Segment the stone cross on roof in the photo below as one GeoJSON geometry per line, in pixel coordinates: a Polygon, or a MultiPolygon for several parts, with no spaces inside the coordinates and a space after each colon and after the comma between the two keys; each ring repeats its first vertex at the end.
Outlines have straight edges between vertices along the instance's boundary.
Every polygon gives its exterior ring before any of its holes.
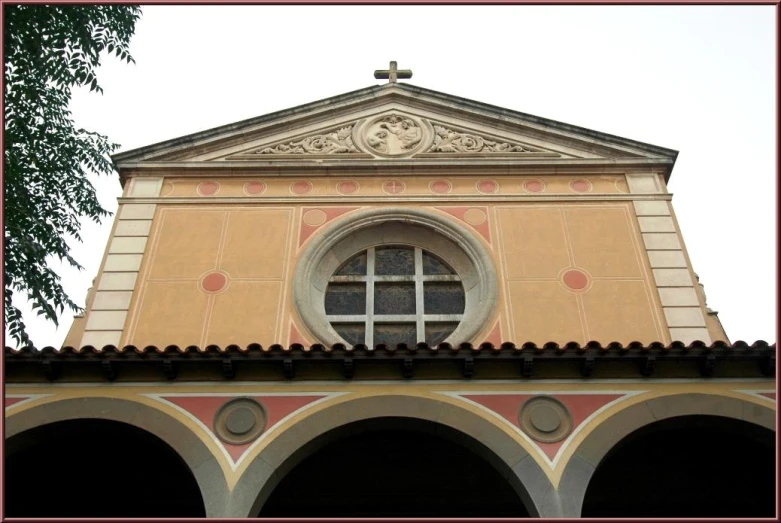
{"type": "Polygon", "coordinates": [[[408,79],[412,77],[412,70],[397,70],[397,61],[390,61],[390,70],[375,70],[374,75],[375,79],[389,79],[389,83],[396,83],[398,78],[404,79],[408,79]]]}

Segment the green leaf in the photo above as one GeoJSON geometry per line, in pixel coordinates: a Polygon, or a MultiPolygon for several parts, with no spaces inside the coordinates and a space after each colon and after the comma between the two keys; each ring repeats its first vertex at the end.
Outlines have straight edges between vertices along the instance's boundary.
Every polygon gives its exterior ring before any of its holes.
{"type": "Polygon", "coordinates": [[[4,154],[5,197],[4,202],[5,235],[4,252],[5,287],[4,296],[6,329],[18,344],[30,344],[21,311],[11,303],[15,292],[26,297],[37,314],[57,324],[59,315],[67,308],[78,313],[82,309],[64,292],[59,275],[52,268],[48,260],[57,259],[81,270],[81,266],[70,254],[69,237],[81,242],[79,218],[87,218],[97,223],[109,214],[100,204],[88,178],[89,174],[110,175],[114,173],[109,154],[119,148],[104,135],[82,129],[76,129],[68,106],[73,86],[89,86],[90,91],[102,92],[96,76],[101,51],[109,45],[109,53],[115,48],[132,60],[127,50],[141,12],[138,5],[67,5],[11,4],[4,6],[5,111],[4,154]]]}

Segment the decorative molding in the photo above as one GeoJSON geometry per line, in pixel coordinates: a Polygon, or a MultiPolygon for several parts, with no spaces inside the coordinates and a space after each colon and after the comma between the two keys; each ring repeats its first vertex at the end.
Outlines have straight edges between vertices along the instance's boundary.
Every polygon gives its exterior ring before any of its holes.
{"type": "Polygon", "coordinates": [[[427,152],[446,153],[520,153],[543,152],[544,151],[506,142],[499,142],[491,140],[475,134],[465,133],[452,130],[439,125],[433,125],[434,133],[434,139],[433,143],[427,152]]]}
{"type": "MultiPolygon", "coordinates": [[[[470,202],[582,202],[589,201],[593,202],[616,201],[620,202],[657,199],[655,195],[635,195],[603,193],[568,194],[564,193],[483,195],[485,194],[450,194],[447,198],[448,203],[470,202]]],[[[398,186],[391,188],[398,192],[392,193],[385,187],[383,194],[369,195],[315,195],[295,196],[291,195],[263,197],[263,203],[270,203],[289,204],[293,197],[297,203],[318,204],[343,204],[347,202],[359,204],[382,203],[387,203],[389,196],[402,200],[406,203],[413,202],[423,202],[442,203],[442,196],[433,194],[410,194],[400,190],[402,182],[396,179],[398,186]]],[[[195,204],[214,205],[237,204],[251,204],[252,200],[245,196],[231,196],[221,197],[217,196],[208,200],[199,197],[152,198],[141,200],[146,203],[163,204],[195,204]]],[[[118,201],[121,205],[125,201],[119,197],[118,201]]]]}
{"type": "Polygon", "coordinates": [[[356,153],[360,152],[354,144],[351,135],[352,135],[353,125],[338,129],[332,133],[313,135],[300,140],[265,148],[248,153],[255,155],[292,154],[333,154],[356,153]]]}

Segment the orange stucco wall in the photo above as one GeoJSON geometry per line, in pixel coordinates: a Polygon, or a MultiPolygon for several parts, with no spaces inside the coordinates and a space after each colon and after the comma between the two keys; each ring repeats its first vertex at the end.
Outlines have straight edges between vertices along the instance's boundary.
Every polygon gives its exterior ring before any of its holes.
{"type": "Polygon", "coordinates": [[[385,205],[422,207],[458,222],[477,236],[490,252],[499,277],[500,289],[496,316],[472,342],[588,342],[670,341],[630,199],[600,201],[599,195],[628,193],[624,176],[513,176],[487,180],[481,177],[315,178],[230,179],[166,178],[162,187],[120,343],[141,346],[227,344],[317,342],[299,321],[292,298],[292,276],[302,249],[331,220],[347,220],[354,210],[385,205]],[[574,268],[586,276],[584,288],[568,288],[564,274],[574,268]],[[215,272],[225,277],[219,290],[205,290],[204,278],[215,272]],[[540,200],[512,201],[512,195],[541,195],[540,200]],[[580,202],[572,196],[586,196],[580,202]]]}

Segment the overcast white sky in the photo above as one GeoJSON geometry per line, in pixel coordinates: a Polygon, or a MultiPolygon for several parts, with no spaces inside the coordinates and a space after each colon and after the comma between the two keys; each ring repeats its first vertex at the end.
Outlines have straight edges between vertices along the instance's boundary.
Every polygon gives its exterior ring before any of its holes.
{"type": "MultiPolygon", "coordinates": [[[[776,75],[775,6],[146,6],[131,44],[135,66],[107,57],[97,75],[105,95],[77,91],[71,109],[78,125],[107,135],[127,150],[382,83],[372,77],[374,69],[385,69],[391,59],[414,72],[411,84],[680,151],[670,184],[673,203],[695,271],[704,283],[709,307],[717,311],[731,341],[776,340],[776,75]]],[[[81,305],[101,262],[113,217],[100,226],[84,224],[85,243],[73,249],[86,271],[62,270],[66,289],[81,305]]],[[[36,346],[61,345],[73,319],[65,313],[58,329],[27,314],[28,329],[36,346]]],[[[95,180],[103,206],[115,212],[121,189],[116,175],[95,180]]]]}

